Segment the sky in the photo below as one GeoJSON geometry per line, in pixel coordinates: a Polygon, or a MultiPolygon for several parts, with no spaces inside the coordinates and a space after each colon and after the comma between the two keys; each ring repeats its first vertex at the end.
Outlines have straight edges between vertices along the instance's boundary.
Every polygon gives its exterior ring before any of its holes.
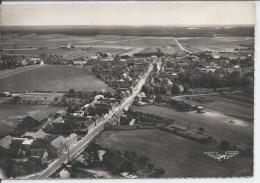
{"type": "Polygon", "coordinates": [[[76,2],[72,3],[64,2],[57,2],[53,4],[49,4],[45,2],[35,3],[21,3],[15,4],[10,2],[6,2],[0,5],[0,22],[2,26],[44,26],[67,25],[124,25],[129,26],[162,25],[166,26],[197,25],[252,25],[255,21],[255,9],[254,2],[83,2],[76,2]]]}

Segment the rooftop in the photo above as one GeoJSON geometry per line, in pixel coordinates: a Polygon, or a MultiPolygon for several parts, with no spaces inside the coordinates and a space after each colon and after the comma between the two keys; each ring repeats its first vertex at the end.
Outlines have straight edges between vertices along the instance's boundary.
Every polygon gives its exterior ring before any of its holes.
{"type": "Polygon", "coordinates": [[[4,148],[9,148],[12,141],[12,137],[9,135],[6,136],[1,139],[0,140],[0,146],[4,148]]]}
{"type": "Polygon", "coordinates": [[[51,145],[56,148],[60,148],[62,145],[66,143],[66,139],[62,136],[57,137],[55,140],[54,139],[51,143],[51,145]]]}
{"type": "Polygon", "coordinates": [[[35,139],[38,138],[45,138],[47,135],[45,132],[40,129],[36,132],[27,132],[23,135],[21,136],[24,137],[31,137],[35,139]]]}

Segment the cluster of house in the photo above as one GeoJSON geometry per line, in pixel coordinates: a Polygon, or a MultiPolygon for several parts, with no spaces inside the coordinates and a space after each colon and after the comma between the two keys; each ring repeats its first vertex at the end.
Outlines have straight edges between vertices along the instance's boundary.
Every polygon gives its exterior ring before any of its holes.
{"type": "Polygon", "coordinates": [[[77,143],[78,139],[77,134],[73,133],[65,137],[61,135],[58,136],[45,133],[41,128],[35,132],[27,132],[19,137],[15,137],[8,135],[4,137],[0,140],[1,155],[4,161],[8,161],[4,165],[11,167],[12,176],[19,176],[33,173],[42,169],[46,167],[51,159],[56,158],[60,156],[65,152],[67,152],[70,147],[77,143]]]}
{"type": "Polygon", "coordinates": [[[37,65],[35,64],[43,65],[44,63],[44,61],[42,59],[38,58],[24,58],[26,59],[22,59],[19,63],[20,66],[37,65]]]}
{"type": "Polygon", "coordinates": [[[2,55],[0,59],[0,69],[13,69],[18,67],[22,67],[26,66],[40,64],[38,65],[43,65],[44,63],[45,62],[41,59],[37,57],[28,57],[17,55],[18,56],[8,55],[2,55]]]}
{"type": "Polygon", "coordinates": [[[94,72],[97,77],[103,80],[110,86],[116,90],[119,98],[124,98],[130,95],[133,91],[134,87],[138,82],[142,75],[148,68],[149,64],[152,60],[152,58],[140,58],[138,59],[132,59],[126,62],[122,62],[115,64],[110,63],[106,62],[101,62],[97,65],[93,67],[95,67],[94,72]]]}
{"type": "Polygon", "coordinates": [[[50,121],[44,128],[47,132],[55,134],[67,134],[74,133],[83,135],[94,129],[98,124],[107,114],[114,107],[119,104],[115,98],[109,98],[103,97],[105,96],[100,94],[95,96],[92,102],[81,107],[80,109],[69,114],[65,113],[62,112],[62,110],[57,112],[54,120],[50,121]]]}
{"type": "Polygon", "coordinates": [[[96,95],[93,101],[89,104],[84,105],[81,109],[70,114],[63,110],[57,111],[54,116],[50,117],[46,112],[40,111],[29,115],[24,118],[17,128],[17,134],[12,136],[8,135],[0,139],[0,146],[1,158],[8,159],[12,159],[12,165],[14,168],[14,175],[17,176],[31,173],[36,170],[29,167],[37,165],[38,169],[42,168],[47,165],[48,162],[53,159],[59,157],[66,152],[78,142],[82,135],[86,135],[90,131],[92,131],[95,127],[107,114],[113,105],[117,105],[115,98],[106,98],[102,95],[96,95]],[[27,171],[20,171],[25,170],[27,171]]]}

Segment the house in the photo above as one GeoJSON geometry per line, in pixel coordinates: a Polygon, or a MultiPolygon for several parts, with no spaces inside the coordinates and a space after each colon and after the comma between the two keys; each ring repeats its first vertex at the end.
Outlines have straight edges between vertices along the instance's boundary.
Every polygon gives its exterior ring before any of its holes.
{"type": "Polygon", "coordinates": [[[51,122],[53,123],[65,123],[64,118],[63,120],[63,116],[60,116],[58,117],[51,122]]]}
{"type": "Polygon", "coordinates": [[[94,108],[95,114],[103,115],[102,114],[108,113],[110,106],[109,104],[105,103],[96,103],[94,104],[94,108]]]}
{"type": "Polygon", "coordinates": [[[80,134],[85,134],[89,131],[88,130],[92,129],[95,125],[94,121],[91,118],[87,117],[79,116],[68,115],[64,116],[61,116],[56,119],[50,123],[46,126],[45,131],[49,133],[60,134],[60,133],[65,134],[69,134],[73,133],[80,134]]]}
{"type": "Polygon", "coordinates": [[[68,147],[70,147],[76,144],[78,140],[78,138],[76,134],[74,133],[70,134],[67,138],[66,136],[66,142],[68,147]]]}
{"type": "Polygon", "coordinates": [[[92,131],[94,129],[96,125],[95,121],[91,118],[90,118],[86,121],[86,125],[88,129],[88,132],[92,131]]]}
{"type": "Polygon", "coordinates": [[[34,139],[31,139],[25,138],[23,142],[22,141],[22,145],[23,149],[28,150],[29,150],[34,141],[34,139]]]}
{"type": "Polygon", "coordinates": [[[136,120],[134,119],[132,119],[129,123],[130,126],[134,125],[136,120]]]}
{"type": "Polygon", "coordinates": [[[10,145],[11,148],[15,148],[16,149],[20,148],[24,150],[28,150],[31,146],[34,141],[34,139],[28,138],[22,138],[16,137],[12,137],[12,141],[10,145]]]}
{"type": "Polygon", "coordinates": [[[64,116],[68,113],[64,110],[58,110],[55,114],[55,118],[58,118],[60,116],[64,116]]]}
{"type": "Polygon", "coordinates": [[[43,131],[40,129],[38,131],[34,132],[27,132],[23,135],[21,136],[24,137],[36,139],[43,139],[47,137],[47,134],[43,131]]]}
{"type": "Polygon", "coordinates": [[[30,154],[31,157],[38,157],[40,161],[41,164],[45,164],[47,162],[48,158],[48,153],[46,149],[31,149],[29,154],[30,154]]]}
{"type": "Polygon", "coordinates": [[[82,124],[68,123],[51,123],[44,129],[50,133],[57,134],[63,133],[62,134],[79,133],[87,133],[87,128],[81,125],[82,124]]]}
{"type": "Polygon", "coordinates": [[[74,60],[73,63],[74,66],[80,66],[80,67],[84,66],[87,62],[86,60],[74,60]]]}
{"type": "Polygon", "coordinates": [[[27,149],[28,151],[33,142],[33,140],[31,139],[24,138],[20,138],[12,137],[12,141],[10,145],[9,154],[11,157],[16,158],[21,158],[25,157],[26,153],[27,149]]]}
{"type": "Polygon", "coordinates": [[[200,113],[206,112],[204,110],[204,107],[200,106],[197,107],[197,112],[200,113]]]}
{"type": "Polygon", "coordinates": [[[130,174],[129,172],[122,172],[124,173],[120,173],[121,177],[126,178],[138,178],[137,175],[130,174]]]}
{"type": "Polygon", "coordinates": [[[0,146],[5,149],[9,149],[12,142],[12,137],[9,135],[6,136],[1,139],[0,140],[0,146]]]}
{"type": "Polygon", "coordinates": [[[58,173],[59,178],[64,179],[70,178],[71,173],[65,168],[58,173]]]}
{"type": "Polygon", "coordinates": [[[24,118],[23,118],[22,122],[18,125],[18,129],[32,129],[37,127],[41,125],[45,122],[46,122],[48,118],[48,114],[46,112],[40,111],[29,115],[24,118]]]}
{"type": "Polygon", "coordinates": [[[60,136],[58,137],[51,142],[52,150],[51,148],[52,154],[53,154],[57,157],[59,157],[65,152],[66,152],[67,149],[66,140],[63,136],[60,136]]]}
{"type": "Polygon", "coordinates": [[[26,59],[22,59],[20,62],[21,67],[22,66],[26,66],[28,64],[26,59]]]}

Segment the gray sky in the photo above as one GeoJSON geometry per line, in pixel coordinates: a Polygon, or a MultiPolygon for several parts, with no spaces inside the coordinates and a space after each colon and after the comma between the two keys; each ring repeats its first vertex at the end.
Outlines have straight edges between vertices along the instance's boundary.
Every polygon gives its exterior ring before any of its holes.
{"type": "Polygon", "coordinates": [[[17,4],[7,3],[0,5],[1,9],[0,10],[1,15],[0,17],[1,25],[133,25],[137,26],[146,25],[229,25],[254,24],[255,18],[255,11],[254,2],[176,2],[96,2],[73,3],[58,2],[54,4],[40,3],[21,3],[17,4]]]}

